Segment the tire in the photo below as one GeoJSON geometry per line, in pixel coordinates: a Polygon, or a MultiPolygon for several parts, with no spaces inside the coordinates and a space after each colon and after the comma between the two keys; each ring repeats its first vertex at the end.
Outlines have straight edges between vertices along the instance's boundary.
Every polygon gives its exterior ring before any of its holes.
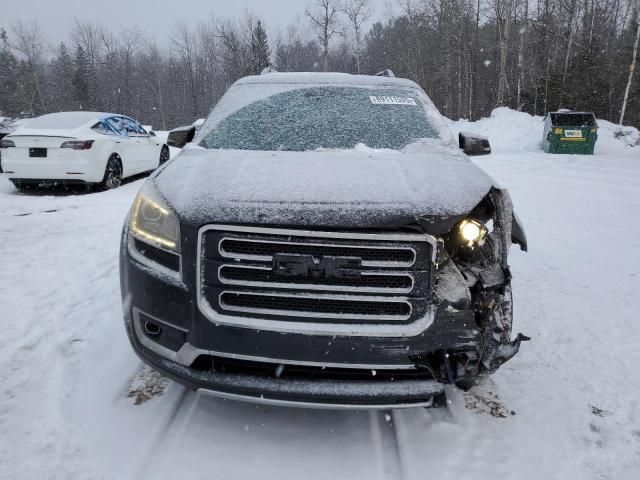
{"type": "Polygon", "coordinates": [[[102,181],[99,185],[99,189],[103,191],[112,189],[116,188],[120,186],[122,182],[122,176],[123,174],[121,161],[118,155],[112,154],[109,159],[105,168],[105,173],[102,181]]]}
{"type": "Polygon", "coordinates": [[[165,144],[161,149],[159,162],[159,166],[161,166],[165,163],[170,159],[170,153],[169,149],[165,144]]]}

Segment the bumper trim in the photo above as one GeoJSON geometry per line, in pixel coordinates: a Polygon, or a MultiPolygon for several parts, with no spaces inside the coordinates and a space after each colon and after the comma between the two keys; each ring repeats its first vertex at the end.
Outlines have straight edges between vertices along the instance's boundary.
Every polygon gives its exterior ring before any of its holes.
{"type": "Polygon", "coordinates": [[[434,398],[424,401],[390,404],[359,404],[337,403],[325,403],[284,400],[269,398],[244,395],[218,391],[205,388],[199,388],[196,392],[209,396],[226,400],[239,401],[247,403],[270,406],[302,408],[325,410],[382,410],[401,409],[425,407],[431,407],[434,403],[434,398]]]}
{"type": "Polygon", "coordinates": [[[187,342],[176,352],[157,343],[146,336],[143,331],[142,326],[142,322],[140,318],[140,313],[164,325],[167,325],[172,328],[181,329],[181,328],[146,313],[142,312],[136,308],[133,308],[133,318],[132,318],[134,333],[138,341],[145,347],[164,358],[184,366],[189,367],[199,355],[209,355],[209,350],[200,349],[193,346],[187,342]]]}
{"type": "Polygon", "coordinates": [[[359,364],[303,361],[236,354],[197,348],[187,342],[176,352],[160,345],[147,337],[143,332],[140,317],[141,313],[148,317],[152,318],[159,323],[168,325],[173,328],[181,329],[181,328],[134,308],[133,309],[133,325],[136,338],[142,345],[165,359],[173,361],[188,368],[198,356],[203,355],[263,363],[271,363],[276,364],[333,368],[342,368],[372,370],[416,370],[415,364],[359,364]]]}

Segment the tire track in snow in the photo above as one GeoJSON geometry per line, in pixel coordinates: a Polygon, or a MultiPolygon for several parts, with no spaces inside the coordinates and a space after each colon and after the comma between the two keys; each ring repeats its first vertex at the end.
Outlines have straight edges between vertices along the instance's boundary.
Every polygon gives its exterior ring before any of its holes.
{"type": "Polygon", "coordinates": [[[377,447],[378,451],[377,460],[381,479],[397,480],[401,480],[405,478],[403,465],[401,460],[402,456],[395,424],[397,418],[397,412],[390,410],[373,410],[369,412],[371,427],[371,432],[373,440],[377,447]]]}
{"type": "Polygon", "coordinates": [[[173,384],[182,390],[179,395],[164,421],[164,425],[158,431],[155,436],[154,440],[149,443],[132,478],[136,479],[157,478],[157,473],[162,471],[163,460],[168,457],[167,453],[173,449],[177,441],[182,437],[184,429],[188,423],[197,404],[197,394],[178,384],[173,384]],[[178,426],[174,427],[183,411],[187,412],[182,417],[178,426]],[[172,435],[167,434],[173,429],[174,431],[172,435]]]}

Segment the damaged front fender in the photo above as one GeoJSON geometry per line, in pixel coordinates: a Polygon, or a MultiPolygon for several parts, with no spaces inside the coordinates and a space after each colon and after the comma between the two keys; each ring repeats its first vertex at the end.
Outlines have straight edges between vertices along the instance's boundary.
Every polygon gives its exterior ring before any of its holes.
{"type": "Polygon", "coordinates": [[[473,245],[466,244],[455,237],[457,233],[455,228],[439,243],[436,294],[436,300],[439,304],[435,336],[442,339],[439,350],[427,349],[414,355],[413,360],[417,367],[428,369],[439,380],[446,383],[455,383],[464,388],[469,387],[478,375],[493,372],[518,353],[522,341],[530,340],[527,336],[519,334],[512,341],[511,334],[513,316],[510,269],[508,263],[508,254],[512,243],[516,243],[526,252],[527,242],[523,227],[514,212],[509,193],[504,189],[492,188],[480,204],[469,214],[469,218],[487,225],[485,238],[473,245]]]}

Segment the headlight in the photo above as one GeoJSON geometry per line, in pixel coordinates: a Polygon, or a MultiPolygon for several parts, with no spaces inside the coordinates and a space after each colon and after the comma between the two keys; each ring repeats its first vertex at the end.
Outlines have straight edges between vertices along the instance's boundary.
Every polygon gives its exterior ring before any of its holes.
{"type": "Polygon", "coordinates": [[[486,227],[481,223],[475,220],[470,219],[466,219],[461,222],[458,227],[459,234],[468,247],[471,247],[475,244],[480,244],[484,237],[487,232],[486,227]]]}
{"type": "Polygon", "coordinates": [[[159,247],[180,253],[179,221],[177,215],[169,208],[148,180],[135,198],[130,218],[129,230],[132,235],[140,240],[159,247]]]}

